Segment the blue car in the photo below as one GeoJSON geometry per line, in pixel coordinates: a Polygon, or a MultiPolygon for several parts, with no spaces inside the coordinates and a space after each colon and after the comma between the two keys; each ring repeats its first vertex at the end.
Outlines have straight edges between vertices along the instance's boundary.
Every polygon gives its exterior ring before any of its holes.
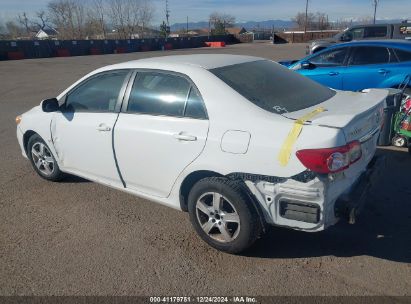
{"type": "MultiPolygon", "coordinates": [[[[356,91],[368,88],[396,88],[403,82],[407,75],[411,74],[411,42],[402,40],[381,40],[379,41],[357,41],[335,45],[298,61],[280,62],[285,66],[322,84],[335,89],[342,90],[356,91]]],[[[407,93],[411,93],[411,89],[409,88],[407,93]]]]}

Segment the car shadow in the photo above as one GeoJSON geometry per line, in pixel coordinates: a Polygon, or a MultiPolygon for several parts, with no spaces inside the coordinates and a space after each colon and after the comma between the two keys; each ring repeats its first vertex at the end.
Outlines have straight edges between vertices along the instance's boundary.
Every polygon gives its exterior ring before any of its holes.
{"type": "Polygon", "coordinates": [[[88,183],[92,182],[88,180],[81,177],[75,176],[70,174],[66,174],[63,179],[58,182],[61,183],[67,183],[67,184],[71,183],[75,184],[76,183],[88,183]]]}
{"type": "Polygon", "coordinates": [[[298,258],[328,256],[348,257],[366,255],[393,261],[407,263],[411,263],[411,157],[405,150],[380,148],[377,153],[387,157],[387,167],[378,183],[373,186],[363,211],[355,225],[351,225],[341,222],[325,231],[316,233],[309,233],[280,228],[271,227],[264,237],[257,241],[255,245],[245,253],[246,256],[268,258],[298,258]]]}

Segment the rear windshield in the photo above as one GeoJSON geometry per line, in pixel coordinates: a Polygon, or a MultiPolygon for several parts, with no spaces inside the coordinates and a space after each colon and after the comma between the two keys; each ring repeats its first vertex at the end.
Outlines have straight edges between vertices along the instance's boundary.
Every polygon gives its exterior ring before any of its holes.
{"type": "Polygon", "coordinates": [[[299,74],[271,61],[265,60],[255,61],[212,69],[210,71],[236,91],[256,105],[270,112],[280,114],[296,111],[320,104],[334,96],[336,92],[299,74]]]}

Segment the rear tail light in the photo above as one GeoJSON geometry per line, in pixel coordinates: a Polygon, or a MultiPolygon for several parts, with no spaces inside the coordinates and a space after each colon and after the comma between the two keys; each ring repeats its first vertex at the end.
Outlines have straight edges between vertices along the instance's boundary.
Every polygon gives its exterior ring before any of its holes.
{"type": "Polygon", "coordinates": [[[296,154],[298,158],[302,163],[306,167],[314,172],[325,174],[331,173],[335,173],[346,169],[352,164],[359,160],[362,155],[361,145],[358,141],[354,141],[344,146],[334,148],[318,149],[313,149],[299,150],[296,154]]]}

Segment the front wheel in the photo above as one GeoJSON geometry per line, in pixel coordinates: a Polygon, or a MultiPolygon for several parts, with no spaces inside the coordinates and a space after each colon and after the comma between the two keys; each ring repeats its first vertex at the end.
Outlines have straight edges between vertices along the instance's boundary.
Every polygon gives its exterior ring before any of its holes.
{"type": "Polygon", "coordinates": [[[223,178],[215,177],[203,179],[196,183],[189,193],[188,203],[190,219],[194,228],[201,238],[211,246],[221,251],[232,253],[238,253],[243,251],[252,245],[260,235],[261,231],[261,226],[259,216],[240,183],[223,178]]]}
{"type": "Polygon", "coordinates": [[[27,151],[28,157],[34,169],[38,175],[47,180],[54,181],[58,181],[62,179],[64,175],[60,170],[56,160],[45,142],[39,135],[35,134],[36,135],[31,136],[28,142],[27,151]]]}

